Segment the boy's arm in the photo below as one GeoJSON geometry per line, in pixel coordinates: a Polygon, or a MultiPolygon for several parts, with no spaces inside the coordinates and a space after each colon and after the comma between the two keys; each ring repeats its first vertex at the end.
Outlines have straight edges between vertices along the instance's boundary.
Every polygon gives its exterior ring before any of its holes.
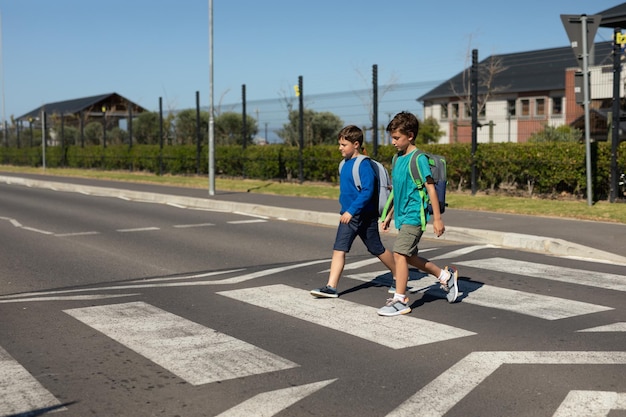
{"type": "Polygon", "coordinates": [[[445,231],[445,227],[441,216],[439,200],[438,199],[434,184],[429,176],[426,186],[427,191],[433,210],[433,226],[434,232],[437,237],[441,236],[445,231]]]}
{"type": "Polygon", "coordinates": [[[391,221],[392,220],[394,211],[393,200],[392,200],[389,206],[385,219],[383,219],[382,224],[382,229],[385,231],[389,229],[391,221]]]}

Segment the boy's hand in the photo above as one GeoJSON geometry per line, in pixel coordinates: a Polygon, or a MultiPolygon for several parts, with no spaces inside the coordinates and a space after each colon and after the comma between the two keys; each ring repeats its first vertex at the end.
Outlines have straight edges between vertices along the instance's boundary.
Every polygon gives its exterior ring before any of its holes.
{"type": "Polygon", "coordinates": [[[437,237],[440,237],[445,231],[445,227],[443,222],[440,217],[439,219],[434,219],[433,222],[433,226],[434,232],[437,237]]]}
{"type": "Polygon", "coordinates": [[[347,211],[343,213],[340,218],[340,223],[347,224],[349,223],[352,217],[352,215],[348,212],[347,211]]]}
{"type": "Polygon", "coordinates": [[[391,219],[392,218],[387,217],[382,223],[382,230],[384,231],[388,231],[390,227],[391,219]]]}

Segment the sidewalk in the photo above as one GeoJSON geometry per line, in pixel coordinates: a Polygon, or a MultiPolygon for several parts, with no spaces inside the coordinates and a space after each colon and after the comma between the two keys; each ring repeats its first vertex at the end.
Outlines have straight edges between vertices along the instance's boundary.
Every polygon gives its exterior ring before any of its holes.
{"type": "MultiPolygon", "coordinates": [[[[473,211],[448,208],[443,216],[447,231],[440,239],[455,242],[492,245],[576,258],[592,259],[626,265],[626,225],[622,224],[473,211]]],[[[52,188],[59,191],[80,192],[98,195],[121,197],[144,201],[249,213],[249,214],[324,225],[333,227],[337,226],[339,204],[336,200],[268,195],[252,193],[216,191],[216,195],[209,197],[208,189],[197,189],[146,184],[29,174],[0,173],[0,183],[15,184],[44,188],[52,188]]],[[[435,238],[429,225],[424,238],[435,238]]]]}

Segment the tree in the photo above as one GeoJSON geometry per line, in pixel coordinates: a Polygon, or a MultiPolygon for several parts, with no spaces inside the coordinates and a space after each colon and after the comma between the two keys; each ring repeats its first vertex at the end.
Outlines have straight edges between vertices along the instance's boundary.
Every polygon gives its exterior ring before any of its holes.
{"type": "MultiPolygon", "coordinates": [[[[479,115],[484,114],[485,107],[490,98],[495,94],[508,88],[508,86],[495,86],[495,80],[496,76],[507,69],[503,64],[501,59],[496,56],[491,56],[487,61],[478,65],[478,79],[477,114],[479,115]]],[[[462,73],[462,80],[460,90],[450,81],[450,87],[461,103],[463,103],[468,114],[470,113],[472,99],[471,94],[471,55],[469,45],[468,46],[468,52],[466,56],[466,62],[465,69],[462,73]]]]}
{"type": "Polygon", "coordinates": [[[155,112],[141,112],[133,121],[133,137],[137,144],[159,144],[159,115],[155,112]]]}
{"type": "MultiPolygon", "coordinates": [[[[174,131],[175,143],[184,145],[196,143],[197,130],[196,109],[187,109],[179,112],[176,115],[174,123],[174,131]]],[[[200,111],[200,139],[201,143],[206,142],[208,134],[209,112],[205,111],[200,111]]]]}
{"type": "Polygon", "coordinates": [[[444,133],[440,128],[439,124],[436,119],[432,117],[428,117],[421,123],[416,141],[416,143],[422,144],[437,143],[444,133]]]}
{"type": "MultiPolygon", "coordinates": [[[[311,146],[321,144],[332,144],[336,143],[337,137],[336,136],[343,126],[343,121],[337,116],[330,112],[316,112],[313,110],[305,109],[303,114],[304,132],[304,140],[305,146],[311,146]]],[[[299,144],[299,111],[294,110],[289,112],[289,123],[284,125],[276,134],[282,138],[285,144],[295,146],[299,144]]]]}
{"type": "Polygon", "coordinates": [[[582,131],[569,125],[561,125],[557,127],[551,126],[546,124],[543,130],[532,134],[529,138],[528,142],[536,143],[549,142],[577,142],[581,140],[582,136],[582,131]]]}
{"type": "Polygon", "coordinates": [[[93,145],[98,145],[102,144],[103,138],[103,127],[101,122],[94,121],[87,124],[84,129],[84,137],[86,144],[93,145]]]}
{"type": "MultiPolygon", "coordinates": [[[[215,118],[215,126],[214,130],[215,134],[215,143],[219,145],[230,144],[236,144],[243,145],[243,125],[242,114],[234,112],[224,112],[215,118]]],[[[246,124],[247,132],[246,145],[252,144],[253,142],[252,138],[257,135],[258,131],[257,121],[251,115],[246,115],[246,124]]]]}

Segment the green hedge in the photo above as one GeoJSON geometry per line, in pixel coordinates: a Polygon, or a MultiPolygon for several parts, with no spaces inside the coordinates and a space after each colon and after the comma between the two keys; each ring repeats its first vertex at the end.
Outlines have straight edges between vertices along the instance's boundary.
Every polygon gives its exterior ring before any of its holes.
{"type": "MultiPolygon", "coordinates": [[[[576,143],[496,143],[492,144],[479,144],[475,157],[477,172],[477,189],[481,191],[531,195],[535,194],[550,195],[565,193],[581,196],[586,193],[586,174],[585,145],[576,143]]],[[[215,146],[215,173],[222,176],[297,181],[300,177],[300,155],[302,155],[303,180],[310,181],[337,182],[337,168],[340,156],[337,145],[321,145],[303,149],[282,145],[248,146],[245,150],[240,146],[215,146]]],[[[188,175],[198,173],[205,176],[208,171],[208,151],[206,146],[201,149],[199,162],[197,158],[197,149],[194,145],[182,146],[134,145],[131,149],[127,146],[89,146],[47,147],[46,152],[46,166],[110,170],[128,170],[152,172],[156,174],[188,175]]],[[[420,147],[425,151],[443,155],[447,158],[449,187],[452,190],[468,190],[471,186],[471,173],[472,161],[470,144],[454,144],[450,145],[424,145],[420,147]]],[[[609,192],[609,184],[611,149],[608,143],[592,143],[592,168],[595,194],[597,199],[605,199],[609,192]]],[[[12,148],[2,147],[0,151],[0,161],[4,164],[32,166],[41,166],[43,162],[42,147],[26,148],[12,148]]],[[[389,168],[396,150],[392,145],[379,146],[376,158],[389,168]]],[[[626,145],[622,143],[619,150],[619,165],[623,171],[626,167],[626,145]]]]}

